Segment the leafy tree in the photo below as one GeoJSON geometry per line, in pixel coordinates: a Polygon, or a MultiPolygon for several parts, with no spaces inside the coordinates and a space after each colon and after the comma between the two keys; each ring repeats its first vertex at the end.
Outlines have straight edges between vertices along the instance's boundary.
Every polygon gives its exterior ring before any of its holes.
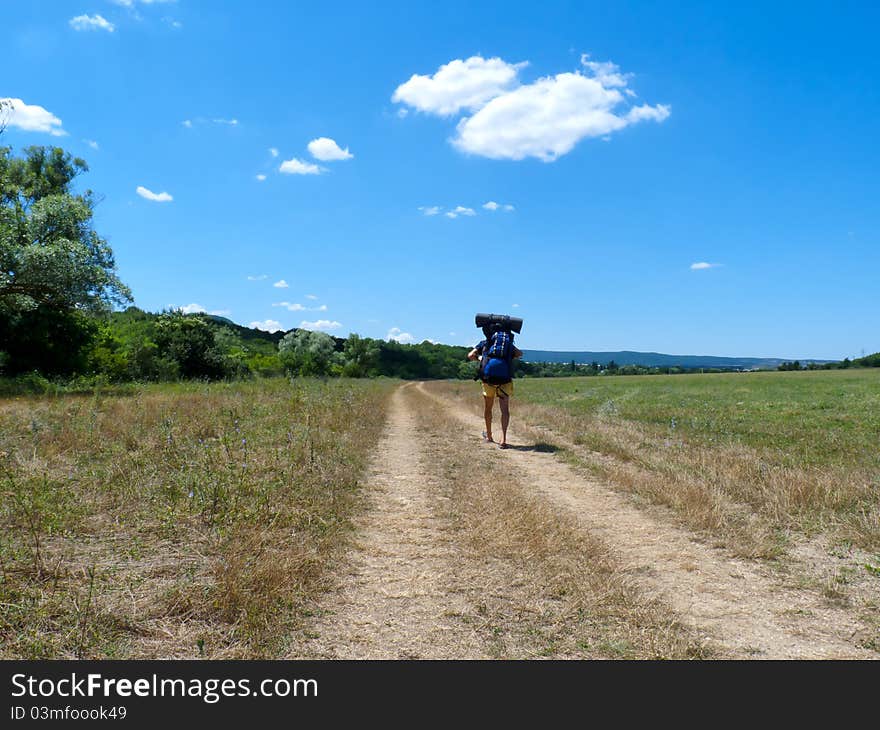
{"type": "Polygon", "coordinates": [[[227,373],[227,364],[224,360],[224,356],[216,344],[214,330],[203,317],[196,315],[187,315],[176,311],[161,314],[156,323],[156,343],[161,354],[177,364],[181,376],[187,378],[206,378],[215,379],[224,377],[227,373]]]}
{"type": "Polygon", "coordinates": [[[287,333],[279,343],[279,356],[286,369],[293,375],[305,376],[330,374],[334,365],[339,366],[341,358],[337,357],[335,338],[325,333],[299,329],[287,333]]]}
{"type": "Polygon", "coordinates": [[[117,276],[113,254],[109,245],[91,226],[95,200],[91,191],[76,195],[72,190],[73,179],[88,169],[85,161],[73,157],[59,148],[28,147],[21,158],[13,156],[9,147],[0,150],[0,324],[0,349],[8,353],[8,370],[21,373],[35,363],[46,372],[69,372],[82,366],[81,350],[88,343],[87,330],[82,319],[83,313],[108,311],[110,304],[131,301],[131,293],[117,276]],[[60,363],[56,354],[66,350],[70,363],[60,363]],[[33,336],[34,328],[43,333],[46,339],[33,336]]]}
{"type": "Polygon", "coordinates": [[[352,332],[347,339],[344,348],[345,364],[343,370],[344,375],[350,377],[365,377],[375,370],[379,360],[380,352],[380,342],[369,338],[363,338],[352,332]]]}

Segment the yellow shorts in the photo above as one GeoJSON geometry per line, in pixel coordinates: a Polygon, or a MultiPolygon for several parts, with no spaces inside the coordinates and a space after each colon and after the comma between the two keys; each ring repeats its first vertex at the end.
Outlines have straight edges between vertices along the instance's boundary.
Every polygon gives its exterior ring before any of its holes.
{"type": "Polygon", "coordinates": [[[482,387],[482,393],[484,397],[493,398],[497,396],[501,398],[504,398],[512,396],[514,391],[514,386],[513,381],[504,384],[496,385],[489,384],[481,381],[482,387]]]}

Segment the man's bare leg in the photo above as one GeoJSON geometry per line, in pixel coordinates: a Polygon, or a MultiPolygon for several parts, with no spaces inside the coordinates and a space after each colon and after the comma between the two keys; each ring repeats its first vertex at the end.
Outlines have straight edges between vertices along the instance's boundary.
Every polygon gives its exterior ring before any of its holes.
{"type": "Polygon", "coordinates": [[[510,419],[509,404],[510,400],[509,397],[499,397],[499,404],[501,412],[502,440],[500,444],[502,448],[507,446],[507,431],[510,419]]]}
{"type": "Polygon", "coordinates": [[[492,430],[492,422],[493,416],[492,411],[494,398],[490,397],[484,396],[484,416],[486,428],[485,437],[487,441],[493,441],[492,430]]]}

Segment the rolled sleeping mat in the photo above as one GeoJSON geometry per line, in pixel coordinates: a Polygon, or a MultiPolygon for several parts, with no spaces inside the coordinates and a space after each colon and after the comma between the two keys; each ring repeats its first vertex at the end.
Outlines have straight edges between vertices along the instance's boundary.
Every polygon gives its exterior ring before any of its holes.
{"type": "Polygon", "coordinates": [[[478,313],[475,317],[475,322],[476,326],[481,328],[494,325],[499,325],[501,330],[517,332],[515,333],[520,334],[523,323],[523,319],[506,315],[482,313],[478,313]]]}

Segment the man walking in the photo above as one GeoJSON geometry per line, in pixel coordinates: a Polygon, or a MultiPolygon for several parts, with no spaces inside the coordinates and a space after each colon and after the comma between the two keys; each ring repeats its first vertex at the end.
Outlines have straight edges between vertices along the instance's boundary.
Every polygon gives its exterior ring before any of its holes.
{"type": "Polygon", "coordinates": [[[523,353],[513,345],[513,333],[499,324],[490,324],[483,328],[485,339],[479,342],[467,355],[469,360],[480,360],[479,378],[482,384],[482,392],[484,399],[484,415],[486,427],[483,437],[486,442],[494,443],[492,428],[494,400],[498,399],[501,415],[502,440],[499,446],[503,449],[508,448],[507,439],[507,431],[510,418],[509,405],[513,392],[513,370],[512,359],[522,357],[523,353]]]}

